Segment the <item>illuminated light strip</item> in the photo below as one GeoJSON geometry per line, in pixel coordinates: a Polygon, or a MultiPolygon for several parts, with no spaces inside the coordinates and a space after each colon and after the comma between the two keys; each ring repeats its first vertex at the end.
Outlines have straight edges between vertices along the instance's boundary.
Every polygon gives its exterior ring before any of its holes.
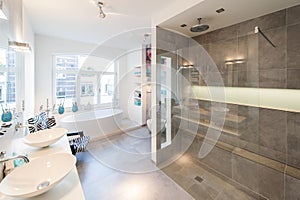
{"type": "Polygon", "coordinates": [[[292,112],[300,112],[300,90],[292,89],[280,89],[258,88],[250,88],[228,87],[223,88],[219,87],[193,86],[191,87],[196,97],[196,99],[203,100],[220,102],[240,105],[256,107],[272,109],[287,111],[292,112]],[[226,96],[225,101],[221,99],[212,99],[209,90],[224,90],[226,96]]]}

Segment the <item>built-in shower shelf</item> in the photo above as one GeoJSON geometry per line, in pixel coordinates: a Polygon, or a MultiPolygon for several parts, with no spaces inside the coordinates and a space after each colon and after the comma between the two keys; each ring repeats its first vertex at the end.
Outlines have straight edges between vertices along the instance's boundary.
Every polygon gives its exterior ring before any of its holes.
{"type": "MultiPolygon", "coordinates": [[[[245,119],[246,121],[246,117],[234,114],[227,112],[226,113],[225,120],[228,121],[236,123],[240,123],[244,121],[245,119]]],[[[198,112],[198,114],[210,117],[211,116],[211,112],[212,111],[208,110],[201,108],[200,107],[198,110],[197,105],[195,109],[195,104],[194,106],[193,104],[191,108],[187,107],[187,108],[191,110],[191,113],[197,114],[198,112]]],[[[181,109],[181,107],[179,106],[175,106],[172,108],[177,109],[181,109]]],[[[200,116],[199,117],[200,119],[200,116]]]]}
{"type": "MultiPolygon", "coordinates": [[[[227,111],[225,118],[226,121],[230,121],[232,122],[239,123],[243,122],[246,118],[246,117],[233,114],[232,114],[228,112],[227,111]]],[[[207,116],[211,116],[211,111],[204,109],[200,108],[199,111],[199,113],[207,116]]]]}
{"type": "Polygon", "coordinates": [[[240,136],[238,132],[234,130],[232,130],[226,127],[226,128],[219,127],[219,126],[214,124],[207,121],[201,120],[198,121],[193,119],[189,119],[181,116],[176,115],[172,116],[178,119],[187,121],[193,123],[204,126],[210,128],[214,129],[215,130],[221,131],[228,134],[236,136],[240,136]]]}

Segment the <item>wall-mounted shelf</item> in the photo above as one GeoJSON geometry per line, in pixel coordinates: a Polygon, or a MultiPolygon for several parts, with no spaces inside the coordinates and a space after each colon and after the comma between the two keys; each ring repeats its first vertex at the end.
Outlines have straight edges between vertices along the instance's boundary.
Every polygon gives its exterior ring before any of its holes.
{"type": "Polygon", "coordinates": [[[133,73],[135,77],[141,77],[141,66],[137,66],[135,67],[134,68],[134,72],[133,73]]]}
{"type": "Polygon", "coordinates": [[[199,85],[200,79],[200,74],[198,70],[194,68],[192,68],[190,72],[190,81],[192,85],[199,85]]]}
{"type": "Polygon", "coordinates": [[[134,91],[134,105],[139,106],[141,106],[142,102],[142,95],[141,90],[138,90],[138,89],[134,91]]]}

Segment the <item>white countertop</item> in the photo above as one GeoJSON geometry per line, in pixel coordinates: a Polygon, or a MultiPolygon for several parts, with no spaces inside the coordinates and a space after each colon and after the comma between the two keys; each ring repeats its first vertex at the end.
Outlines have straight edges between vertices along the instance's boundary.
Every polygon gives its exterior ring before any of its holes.
{"type": "MultiPolygon", "coordinates": [[[[76,165],[72,170],[59,184],[47,192],[41,195],[35,197],[29,198],[14,198],[5,196],[0,193],[0,200],[30,200],[28,199],[37,200],[85,200],[79,177],[77,172],[76,165]]],[[[34,159],[41,156],[53,153],[64,152],[71,153],[67,136],[65,136],[57,142],[49,147],[43,148],[34,148],[27,145],[22,142],[22,139],[17,139],[13,142],[14,146],[14,150],[17,154],[26,155],[26,153],[29,157],[29,159],[34,159]]]]}

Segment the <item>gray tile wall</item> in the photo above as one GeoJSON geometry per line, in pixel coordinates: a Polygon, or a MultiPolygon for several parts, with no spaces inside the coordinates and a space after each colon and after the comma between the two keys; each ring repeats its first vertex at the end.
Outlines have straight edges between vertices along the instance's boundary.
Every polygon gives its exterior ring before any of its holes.
{"type": "MultiPolygon", "coordinates": [[[[300,89],[300,5],[279,11],[238,24],[201,35],[193,38],[206,49],[216,64],[226,86],[237,87],[300,89]],[[254,26],[259,27],[276,46],[274,49],[261,35],[254,34],[254,26]],[[225,61],[230,58],[244,58],[247,62],[233,65],[225,65],[225,61]]],[[[300,113],[295,113],[269,109],[228,104],[229,114],[237,116],[240,121],[236,122],[226,119],[224,127],[238,133],[238,136],[230,134],[223,131],[218,141],[241,148],[294,167],[300,169],[300,113]]],[[[283,173],[231,153],[218,147],[214,147],[213,151],[200,161],[219,172],[269,199],[300,199],[300,180],[283,173]]],[[[198,157],[198,152],[202,144],[201,140],[195,139],[188,152],[194,157],[198,157]]],[[[201,71],[203,77],[207,78],[213,82],[216,73],[207,68],[201,71]]],[[[212,102],[204,101],[199,101],[199,107],[209,109],[212,102]]],[[[172,121],[172,131],[176,132],[180,121],[172,121]]],[[[197,131],[204,135],[207,131],[207,127],[201,125],[197,131]]],[[[209,120],[208,116],[200,115],[200,120],[209,120]]],[[[205,85],[204,79],[200,79],[199,85],[205,85]]],[[[174,43],[175,47],[183,44],[174,43]]],[[[166,38],[167,41],[173,38],[166,38]]]]}
{"type": "MultiPolygon", "coordinates": [[[[238,136],[231,135],[223,131],[218,141],[253,152],[257,154],[294,167],[300,169],[300,113],[291,112],[269,109],[228,104],[229,111],[227,115],[234,115],[243,120],[236,122],[238,136]]],[[[284,173],[274,170],[222,149],[218,147],[214,147],[213,151],[201,161],[224,175],[231,178],[254,191],[259,193],[268,198],[273,199],[291,199],[286,197],[290,195],[294,196],[297,194],[300,200],[300,192],[294,184],[299,185],[300,181],[293,177],[288,178],[284,173]],[[285,179],[289,179],[288,185],[284,185],[285,179]]],[[[197,157],[197,148],[199,152],[202,143],[198,141],[192,144],[191,148],[193,153],[191,155],[197,157]]],[[[206,135],[208,128],[201,125],[198,130],[199,134],[206,135]]],[[[212,103],[199,100],[200,107],[205,108],[212,103]]],[[[228,125],[232,126],[226,117],[223,129],[228,129],[228,125]]],[[[200,112],[200,120],[207,117],[203,117],[200,112]]]]}
{"type": "MultiPolygon", "coordinates": [[[[204,47],[213,59],[217,66],[222,76],[225,86],[242,87],[277,88],[299,89],[300,87],[300,27],[300,5],[294,7],[279,11],[234,25],[217,30],[193,38],[204,47]],[[258,26],[264,33],[276,46],[274,49],[260,34],[254,34],[254,26],[258,26]],[[242,58],[246,60],[244,64],[225,65],[225,60],[242,58]]],[[[209,74],[203,74],[203,78],[209,76],[209,74]]],[[[203,80],[199,85],[203,85],[203,80]]]]}

